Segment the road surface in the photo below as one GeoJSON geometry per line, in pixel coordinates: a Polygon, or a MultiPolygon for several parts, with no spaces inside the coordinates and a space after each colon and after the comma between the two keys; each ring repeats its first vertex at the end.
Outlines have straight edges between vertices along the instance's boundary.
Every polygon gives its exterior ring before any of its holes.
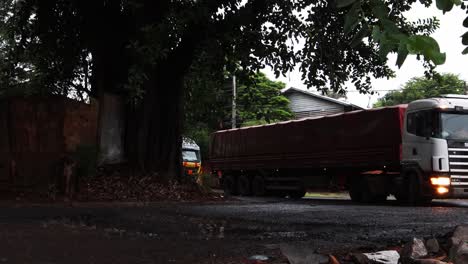
{"type": "Polygon", "coordinates": [[[383,205],[357,205],[344,198],[309,198],[296,201],[280,198],[237,198],[226,202],[198,203],[110,204],[38,205],[22,205],[7,203],[0,204],[0,263],[183,263],[238,263],[244,258],[254,254],[279,255],[279,244],[288,244],[304,246],[321,253],[334,253],[346,250],[372,250],[400,244],[414,237],[443,236],[459,224],[468,223],[468,200],[434,201],[430,207],[406,207],[397,205],[392,200],[383,205]]]}

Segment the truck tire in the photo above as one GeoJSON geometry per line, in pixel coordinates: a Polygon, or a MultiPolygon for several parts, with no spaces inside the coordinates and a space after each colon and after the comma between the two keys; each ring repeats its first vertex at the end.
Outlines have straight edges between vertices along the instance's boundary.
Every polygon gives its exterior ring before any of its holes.
{"type": "Polygon", "coordinates": [[[352,181],[350,185],[349,194],[352,201],[358,203],[368,203],[366,204],[382,203],[387,200],[387,194],[373,193],[371,189],[370,184],[367,178],[363,177],[358,177],[360,178],[355,178],[350,181],[352,181]]]}
{"type": "Polygon", "coordinates": [[[224,177],[223,182],[224,195],[226,196],[237,195],[238,193],[237,187],[237,183],[234,176],[229,175],[224,177]]]}
{"type": "Polygon", "coordinates": [[[360,183],[361,182],[356,179],[351,179],[351,182],[349,188],[349,194],[352,201],[353,202],[357,203],[361,203],[362,201],[362,189],[360,183]]]}
{"type": "Polygon", "coordinates": [[[425,205],[429,204],[432,200],[432,197],[425,196],[421,194],[420,178],[418,174],[416,173],[412,173],[410,174],[409,175],[409,186],[408,205],[412,206],[417,205],[425,205]]]}
{"type": "Polygon", "coordinates": [[[249,196],[252,194],[251,187],[251,183],[249,179],[246,175],[242,175],[238,177],[237,187],[238,185],[239,194],[242,196],[249,196]]]}
{"type": "Polygon", "coordinates": [[[374,203],[375,201],[375,195],[373,194],[372,193],[368,183],[366,179],[362,179],[361,184],[361,203],[368,204],[374,203]]]}
{"type": "Polygon", "coordinates": [[[420,186],[419,181],[419,176],[417,172],[411,171],[406,174],[404,181],[403,190],[399,193],[394,195],[397,201],[403,204],[411,206],[420,205],[427,205],[432,201],[432,197],[422,195],[420,186]]]}
{"type": "Polygon", "coordinates": [[[304,197],[306,193],[306,191],[302,189],[299,190],[291,191],[288,192],[289,197],[296,200],[300,199],[304,197]]]}
{"type": "Polygon", "coordinates": [[[382,203],[386,202],[388,195],[384,194],[380,194],[382,195],[374,195],[372,198],[372,203],[382,203]]]}
{"type": "Polygon", "coordinates": [[[259,175],[256,175],[252,180],[252,192],[254,196],[263,196],[266,194],[266,190],[265,181],[263,177],[259,175]]]}

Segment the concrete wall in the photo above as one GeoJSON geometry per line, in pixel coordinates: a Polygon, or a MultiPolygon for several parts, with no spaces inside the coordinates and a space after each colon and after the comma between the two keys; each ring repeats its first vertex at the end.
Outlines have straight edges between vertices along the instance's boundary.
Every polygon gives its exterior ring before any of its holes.
{"type": "Polygon", "coordinates": [[[121,97],[113,95],[104,95],[100,103],[102,113],[100,119],[99,152],[99,164],[116,164],[124,161],[124,144],[123,139],[125,126],[124,119],[124,101],[121,97]]]}

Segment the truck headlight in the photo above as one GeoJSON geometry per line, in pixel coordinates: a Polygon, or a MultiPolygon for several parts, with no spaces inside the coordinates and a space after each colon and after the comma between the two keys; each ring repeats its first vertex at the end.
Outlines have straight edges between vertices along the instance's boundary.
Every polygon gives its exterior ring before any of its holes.
{"type": "Polygon", "coordinates": [[[438,187],[437,190],[438,193],[441,194],[445,194],[449,192],[449,190],[445,187],[438,187]]]}
{"type": "Polygon", "coordinates": [[[450,182],[450,178],[446,177],[431,177],[430,180],[432,185],[443,186],[450,186],[451,180],[450,182]]]}

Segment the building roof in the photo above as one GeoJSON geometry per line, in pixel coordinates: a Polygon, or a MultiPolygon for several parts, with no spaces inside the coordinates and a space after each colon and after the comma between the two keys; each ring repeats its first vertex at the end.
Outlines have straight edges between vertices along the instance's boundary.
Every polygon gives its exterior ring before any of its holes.
{"type": "Polygon", "coordinates": [[[339,100],[329,97],[313,93],[309,91],[296,88],[292,87],[282,90],[282,92],[283,96],[284,94],[296,92],[301,93],[305,95],[309,96],[323,100],[338,104],[340,105],[352,107],[358,109],[363,110],[365,109],[361,107],[344,101],[339,100]]]}

